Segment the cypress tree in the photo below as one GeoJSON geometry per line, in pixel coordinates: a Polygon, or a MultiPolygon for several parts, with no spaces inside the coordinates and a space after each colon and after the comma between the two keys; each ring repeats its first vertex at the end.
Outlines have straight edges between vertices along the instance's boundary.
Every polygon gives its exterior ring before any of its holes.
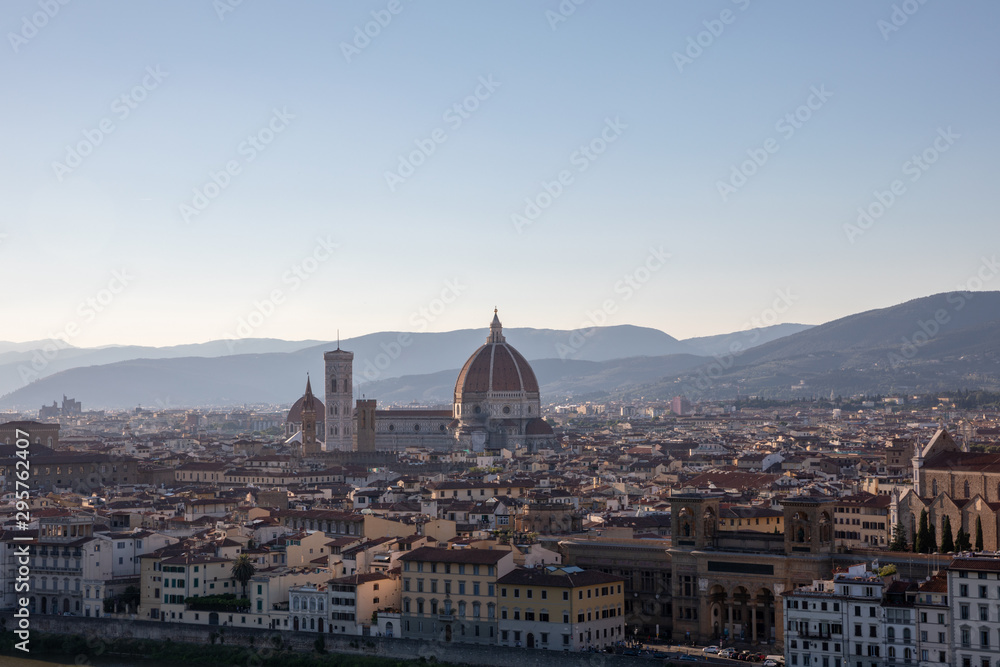
{"type": "Polygon", "coordinates": [[[890,551],[905,551],[907,547],[907,543],[905,527],[902,521],[899,521],[895,528],[893,539],[890,545],[890,551]]]}
{"type": "Polygon", "coordinates": [[[916,551],[919,553],[930,553],[931,547],[930,534],[928,524],[928,519],[926,510],[922,510],[919,519],[919,525],[916,538],[916,551]]]}
{"type": "Polygon", "coordinates": [[[955,542],[955,550],[960,552],[964,551],[968,551],[971,549],[971,545],[969,535],[960,527],[957,534],[955,542]]]}
{"type": "Polygon", "coordinates": [[[947,515],[943,518],[942,525],[941,552],[947,553],[955,551],[954,540],[950,523],[950,519],[947,515]]]}
{"type": "Polygon", "coordinates": [[[983,551],[984,547],[983,532],[981,518],[980,516],[977,516],[976,522],[976,526],[975,547],[976,551],[983,551]]]}

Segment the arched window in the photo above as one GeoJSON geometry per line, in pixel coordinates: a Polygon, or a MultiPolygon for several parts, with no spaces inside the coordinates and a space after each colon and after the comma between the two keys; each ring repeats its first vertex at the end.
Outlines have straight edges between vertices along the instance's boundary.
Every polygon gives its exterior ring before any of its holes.
{"type": "Polygon", "coordinates": [[[938,484],[936,479],[932,481],[932,494],[930,494],[934,497],[937,497],[938,493],[938,484]]]}
{"type": "Polygon", "coordinates": [[[970,485],[968,481],[965,481],[963,485],[964,494],[964,498],[969,498],[970,496],[970,485]]]}
{"type": "Polygon", "coordinates": [[[298,597],[296,596],[297,597],[293,597],[293,610],[297,612],[300,608],[300,602],[298,597]]]}
{"type": "MultiPolygon", "coordinates": [[[[888,648],[888,657],[893,660],[896,656],[895,646],[891,646],[889,647],[888,648]]],[[[892,641],[891,638],[890,641],[892,641]]]]}
{"type": "Polygon", "coordinates": [[[887,628],[887,634],[886,634],[888,642],[893,642],[895,639],[895,628],[891,626],[887,628]]]}
{"type": "Polygon", "coordinates": [[[309,602],[309,610],[312,611],[316,611],[316,600],[314,597],[310,597],[309,602]]]}
{"type": "Polygon", "coordinates": [[[473,617],[477,619],[480,617],[481,607],[480,602],[477,601],[473,603],[473,617]]]}
{"type": "Polygon", "coordinates": [[[904,628],[903,631],[903,639],[904,643],[909,643],[911,640],[911,630],[908,628],[904,628]]]}

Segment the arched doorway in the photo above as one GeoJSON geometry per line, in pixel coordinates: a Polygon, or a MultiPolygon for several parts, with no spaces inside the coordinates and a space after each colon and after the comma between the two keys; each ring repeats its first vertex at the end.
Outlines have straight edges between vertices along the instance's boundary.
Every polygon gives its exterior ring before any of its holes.
{"type": "Polygon", "coordinates": [[[299,618],[294,616],[293,621],[293,630],[298,632],[299,628],[299,618]]]}
{"type": "Polygon", "coordinates": [[[732,592],[731,615],[732,639],[746,642],[751,639],[750,620],[750,595],[746,588],[742,586],[737,586],[732,592]]]}
{"type": "Polygon", "coordinates": [[[63,612],[64,614],[69,612],[70,610],[70,603],[68,598],[63,600],[63,612]]]}
{"type": "Polygon", "coordinates": [[[717,640],[727,636],[729,631],[728,627],[729,623],[728,615],[729,611],[729,606],[726,592],[723,586],[716,584],[710,588],[708,596],[709,598],[709,608],[711,617],[712,637],[717,640]]]}
{"type": "Polygon", "coordinates": [[[449,643],[452,639],[452,628],[450,624],[449,624],[445,626],[445,641],[449,643]]]}
{"type": "Polygon", "coordinates": [[[324,619],[320,618],[319,620],[318,618],[318,625],[317,629],[321,634],[324,630],[324,619]]]}
{"type": "Polygon", "coordinates": [[[775,627],[775,597],[772,591],[766,588],[761,588],[756,597],[754,610],[756,625],[755,640],[765,643],[773,642],[776,636],[775,627]]]}
{"type": "Polygon", "coordinates": [[[385,627],[386,638],[387,637],[393,637],[393,626],[392,622],[386,622],[385,627]]]}
{"type": "Polygon", "coordinates": [[[48,605],[48,600],[44,595],[41,599],[41,611],[42,615],[47,613],[48,605]]]}
{"type": "Polygon", "coordinates": [[[219,625],[219,614],[216,612],[211,612],[209,615],[209,625],[219,625]]]}
{"type": "Polygon", "coordinates": [[[528,632],[526,640],[526,644],[529,649],[535,648],[535,641],[533,633],[528,632]]]}

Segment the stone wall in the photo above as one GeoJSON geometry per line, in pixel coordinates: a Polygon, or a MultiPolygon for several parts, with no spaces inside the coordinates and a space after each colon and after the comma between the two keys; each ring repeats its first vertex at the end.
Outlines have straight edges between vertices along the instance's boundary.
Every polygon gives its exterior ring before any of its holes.
{"type": "MultiPolygon", "coordinates": [[[[210,644],[214,634],[216,642],[229,646],[247,647],[250,655],[260,652],[262,657],[274,650],[276,636],[280,637],[283,647],[305,652],[313,652],[318,633],[225,627],[122,619],[32,615],[29,620],[31,633],[76,634],[85,637],[95,656],[103,650],[101,640],[142,639],[198,644],[210,644]]],[[[634,667],[645,664],[656,664],[653,660],[614,655],[553,651],[379,637],[363,637],[325,634],[323,638],[327,652],[374,656],[396,659],[424,659],[431,662],[509,667],[516,664],[520,667],[634,667]]],[[[5,629],[14,629],[18,624],[11,612],[2,612],[0,621],[5,629]]],[[[252,659],[247,664],[257,664],[252,659]]]]}

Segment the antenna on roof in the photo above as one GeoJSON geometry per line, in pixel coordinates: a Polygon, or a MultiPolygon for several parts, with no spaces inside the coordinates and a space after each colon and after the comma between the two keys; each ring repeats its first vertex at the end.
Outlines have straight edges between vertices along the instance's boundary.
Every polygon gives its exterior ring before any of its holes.
{"type": "Polygon", "coordinates": [[[340,339],[339,328],[337,331],[337,350],[340,350],[340,339]]]}

